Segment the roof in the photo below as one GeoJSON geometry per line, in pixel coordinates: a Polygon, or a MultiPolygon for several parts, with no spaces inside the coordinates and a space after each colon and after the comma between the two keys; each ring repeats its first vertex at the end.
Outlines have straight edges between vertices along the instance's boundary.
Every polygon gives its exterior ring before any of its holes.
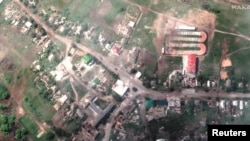
{"type": "Polygon", "coordinates": [[[119,54],[121,48],[119,46],[115,45],[112,47],[112,52],[118,54],[119,54]]]}
{"type": "Polygon", "coordinates": [[[190,55],[188,55],[188,59],[187,70],[188,73],[196,73],[196,55],[192,54],[190,55]]]}
{"type": "Polygon", "coordinates": [[[93,59],[92,56],[88,55],[90,54],[86,54],[83,56],[83,60],[85,64],[89,64],[93,59]]]}
{"type": "Polygon", "coordinates": [[[100,81],[101,80],[97,77],[92,81],[96,84],[98,84],[100,81]]]}
{"type": "Polygon", "coordinates": [[[139,79],[141,77],[142,73],[138,71],[135,75],[136,78],[139,79]]]}
{"type": "Polygon", "coordinates": [[[133,28],[135,24],[135,22],[131,21],[129,21],[128,26],[133,28]]]}
{"type": "Polygon", "coordinates": [[[32,24],[30,21],[27,21],[25,24],[26,27],[30,28],[32,24]]]}
{"type": "Polygon", "coordinates": [[[146,108],[150,108],[154,107],[154,101],[151,99],[147,99],[146,102],[146,108]]]}
{"type": "Polygon", "coordinates": [[[157,100],[157,105],[159,106],[163,106],[167,105],[167,102],[164,98],[163,100],[157,100]]]}
{"type": "Polygon", "coordinates": [[[123,96],[126,92],[128,89],[128,88],[124,83],[124,82],[118,79],[114,85],[113,84],[112,90],[115,91],[118,95],[123,96]]]}

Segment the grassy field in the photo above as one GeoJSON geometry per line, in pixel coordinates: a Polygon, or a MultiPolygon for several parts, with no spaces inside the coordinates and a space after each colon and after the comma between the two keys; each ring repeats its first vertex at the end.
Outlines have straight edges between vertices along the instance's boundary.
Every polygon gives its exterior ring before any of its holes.
{"type": "Polygon", "coordinates": [[[87,91],[88,92],[86,88],[81,85],[75,85],[75,88],[78,94],[79,100],[86,95],[87,91]]]}
{"type": "Polygon", "coordinates": [[[42,1],[41,2],[41,6],[47,8],[51,7],[49,6],[54,6],[64,13],[66,15],[68,15],[68,19],[72,21],[82,21],[86,20],[91,14],[93,16],[91,12],[89,11],[93,11],[96,9],[100,6],[101,2],[97,0],[67,0],[69,1],[61,0],[52,0],[54,1],[48,0],[44,0],[42,1]]]}
{"type": "Polygon", "coordinates": [[[156,17],[155,13],[149,12],[148,13],[143,15],[140,21],[136,27],[136,28],[133,32],[131,36],[132,36],[130,40],[129,46],[137,46],[143,48],[145,48],[152,53],[155,58],[157,58],[157,54],[156,49],[153,43],[153,39],[156,35],[155,36],[155,32],[153,28],[153,23],[156,17]]]}
{"type": "Polygon", "coordinates": [[[153,25],[154,19],[155,21],[156,16],[154,13],[150,12],[147,12],[149,13],[143,15],[132,33],[129,41],[127,47],[139,47],[143,49],[146,49],[150,55],[146,55],[149,57],[144,60],[150,59],[148,60],[150,61],[146,61],[144,69],[140,71],[145,71],[149,74],[153,74],[155,72],[156,68],[156,62],[158,57],[155,45],[154,46],[153,40],[155,37],[156,36],[155,31],[153,25]]]}
{"type": "Polygon", "coordinates": [[[27,115],[25,115],[19,119],[19,121],[22,125],[28,132],[30,136],[34,137],[36,136],[38,131],[38,127],[36,123],[27,115]]]}
{"type": "Polygon", "coordinates": [[[118,14],[124,14],[124,13],[126,9],[126,4],[122,1],[114,0],[110,0],[110,1],[112,5],[112,7],[105,16],[106,17],[104,17],[107,24],[111,24],[113,23],[115,19],[118,14]]]}
{"type": "Polygon", "coordinates": [[[179,2],[176,0],[167,1],[165,0],[157,0],[157,3],[153,3],[151,7],[151,9],[155,10],[155,11],[163,13],[168,11],[171,10],[173,12],[177,12],[173,15],[177,17],[180,16],[181,16],[191,9],[196,8],[200,8],[202,4],[198,1],[193,1],[191,2],[192,4],[183,3],[179,2]]]}
{"type": "Polygon", "coordinates": [[[209,2],[212,8],[216,10],[219,10],[220,12],[221,13],[217,14],[217,21],[219,24],[215,27],[218,29],[227,31],[231,32],[240,33],[247,35],[250,35],[250,29],[248,28],[250,24],[250,14],[248,11],[244,10],[242,10],[232,9],[231,5],[226,5],[223,3],[219,3],[209,2]]]}
{"type": "Polygon", "coordinates": [[[204,60],[200,63],[199,62],[201,74],[209,76],[211,79],[215,77],[213,76],[218,76],[219,74],[220,63],[222,51],[221,42],[224,38],[224,35],[216,33],[214,37],[214,42],[210,49],[209,47],[207,50],[208,50],[204,60]]]}
{"type": "Polygon", "coordinates": [[[132,2],[145,6],[149,6],[149,5],[151,1],[152,0],[129,0],[132,2]]]}
{"type": "Polygon", "coordinates": [[[23,103],[22,101],[22,106],[27,110],[28,110],[38,118],[45,121],[50,121],[52,118],[55,112],[55,109],[50,105],[49,101],[46,100],[39,96],[38,92],[39,92],[34,85],[33,81],[34,79],[35,74],[29,71],[28,71],[22,75],[24,76],[22,77],[26,77],[27,81],[27,86],[26,88],[23,103]],[[27,97],[27,100],[24,100],[26,99],[27,97]]]}

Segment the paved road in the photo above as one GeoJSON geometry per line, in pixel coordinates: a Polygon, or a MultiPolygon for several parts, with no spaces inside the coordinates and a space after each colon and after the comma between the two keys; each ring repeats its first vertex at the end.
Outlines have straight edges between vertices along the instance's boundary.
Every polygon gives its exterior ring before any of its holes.
{"type": "MultiPolygon", "coordinates": [[[[209,93],[187,94],[179,95],[181,94],[177,92],[169,93],[162,93],[148,89],[147,89],[127,72],[122,68],[110,63],[110,58],[107,57],[102,55],[91,49],[81,44],[76,44],[79,49],[92,55],[98,59],[105,66],[110,70],[118,74],[121,80],[127,82],[132,86],[137,87],[138,91],[141,94],[136,94],[131,97],[129,97],[123,101],[121,105],[117,108],[111,116],[111,118],[110,122],[106,124],[105,129],[105,136],[104,141],[108,141],[111,131],[113,123],[114,125],[115,118],[122,109],[126,106],[128,102],[134,99],[139,95],[149,96],[150,97],[158,99],[159,98],[177,97],[184,98],[192,98],[190,97],[199,98],[215,97],[228,98],[250,98],[250,94],[233,94],[221,93],[215,94],[209,93]]],[[[65,43],[67,47],[66,52],[67,53],[68,52],[72,42],[74,42],[74,41],[68,38],[58,35],[48,26],[36,15],[34,14],[18,0],[13,0],[21,9],[28,13],[29,16],[33,18],[36,22],[37,23],[43,27],[50,36],[65,43]]],[[[68,69],[71,75],[75,76],[70,67],[70,69],[68,69]]],[[[128,3],[138,6],[142,8],[141,6],[134,3],[132,3],[128,1],[128,3]]],[[[157,14],[162,14],[157,12],[150,9],[149,10],[157,14]]],[[[73,77],[79,81],[81,81],[78,77],[73,77]]],[[[246,39],[248,39],[243,36],[240,36],[246,39]]],[[[180,20],[176,19],[174,19],[178,21],[180,20]]],[[[182,21],[180,21],[184,23],[186,22],[182,21]]]]}
{"type": "MultiPolygon", "coordinates": [[[[120,67],[110,63],[111,62],[109,57],[104,56],[101,54],[81,44],[76,43],[76,44],[78,48],[79,49],[92,55],[98,59],[99,59],[100,62],[110,70],[118,74],[120,78],[126,82],[128,82],[133,86],[138,88],[138,92],[143,93],[147,94],[145,95],[150,95],[154,96],[156,95],[160,97],[162,97],[173,96],[177,94],[176,92],[174,93],[162,93],[145,88],[142,84],[127,72],[123,69],[125,68],[120,68],[120,67]]],[[[66,44],[68,50],[70,47],[72,42],[74,42],[74,41],[68,38],[61,36],[57,34],[41,20],[38,16],[34,14],[18,0],[13,0],[21,9],[28,13],[28,15],[32,17],[36,22],[44,28],[49,35],[61,41],[66,44]]],[[[233,94],[227,95],[229,94],[220,94],[219,92],[219,97],[235,97],[244,98],[242,97],[250,98],[250,94],[241,94],[243,95],[237,94],[233,94]]],[[[201,95],[197,94],[193,95],[186,95],[189,97],[209,97],[214,96],[213,94],[209,93],[204,93],[201,95]]],[[[137,4],[133,3],[131,3],[135,5],[137,4]]],[[[182,97],[185,96],[184,94],[182,97]]]]}

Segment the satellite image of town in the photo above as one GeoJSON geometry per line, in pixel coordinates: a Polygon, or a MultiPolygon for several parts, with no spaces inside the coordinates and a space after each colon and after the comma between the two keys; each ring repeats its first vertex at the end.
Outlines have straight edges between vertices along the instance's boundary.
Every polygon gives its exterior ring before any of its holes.
{"type": "Polygon", "coordinates": [[[229,139],[244,141],[250,141],[250,0],[0,0],[0,141],[211,141],[229,139]]]}

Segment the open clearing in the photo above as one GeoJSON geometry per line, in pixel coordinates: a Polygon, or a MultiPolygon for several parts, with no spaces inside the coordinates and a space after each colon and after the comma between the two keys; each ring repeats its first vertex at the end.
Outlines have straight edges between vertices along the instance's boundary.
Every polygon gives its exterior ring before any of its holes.
{"type": "Polygon", "coordinates": [[[19,119],[19,120],[23,127],[24,125],[25,128],[31,136],[35,137],[36,136],[38,131],[38,127],[35,122],[31,120],[31,119],[28,115],[24,115],[24,116],[19,119]]]}

